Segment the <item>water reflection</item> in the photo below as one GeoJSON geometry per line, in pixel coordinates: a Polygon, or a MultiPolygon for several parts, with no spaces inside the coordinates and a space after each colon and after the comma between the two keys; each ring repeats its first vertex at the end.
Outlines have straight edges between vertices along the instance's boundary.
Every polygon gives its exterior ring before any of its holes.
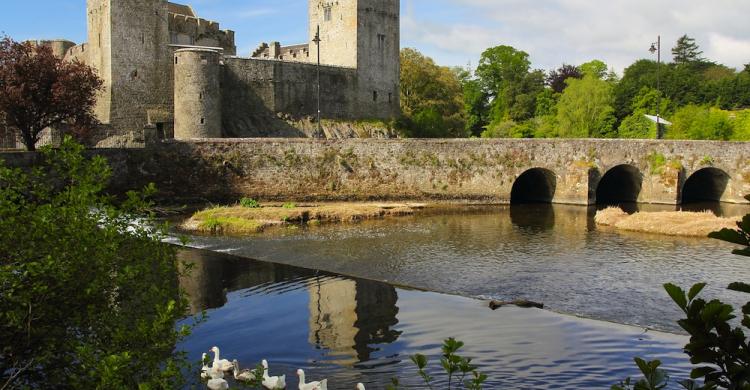
{"type": "Polygon", "coordinates": [[[401,333],[391,329],[399,322],[396,318],[398,311],[396,290],[391,286],[376,282],[361,280],[340,280],[323,283],[316,280],[309,283],[310,301],[310,342],[330,350],[336,363],[349,365],[370,360],[371,353],[378,350],[372,344],[393,343],[401,333]]]}
{"type": "Polygon", "coordinates": [[[531,231],[543,231],[552,229],[555,225],[555,212],[552,204],[547,204],[542,203],[538,204],[515,204],[510,206],[510,217],[513,224],[522,229],[528,229],[531,231]]]}
{"type": "Polygon", "coordinates": [[[181,276],[180,283],[188,295],[192,315],[208,309],[220,308],[227,303],[227,295],[235,291],[250,291],[254,294],[276,294],[303,289],[309,294],[309,342],[319,347],[329,350],[333,362],[344,365],[351,365],[369,360],[372,353],[378,350],[377,344],[393,343],[401,333],[392,329],[398,324],[397,315],[399,310],[396,305],[398,296],[394,287],[387,284],[365,280],[336,278],[327,273],[316,272],[301,268],[251,260],[202,250],[183,250],[178,253],[178,258],[189,266],[190,271],[181,276]]]}
{"type": "Polygon", "coordinates": [[[194,309],[209,308],[207,321],[195,328],[193,334],[179,346],[194,362],[212,345],[221,345],[222,356],[239,360],[245,367],[267,358],[275,374],[286,374],[289,388],[296,388],[295,370],[303,367],[311,378],[328,378],[330,390],[353,388],[355,383],[364,382],[368,388],[379,389],[397,376],[406,388],[419,387],[420,381],[408,356],[415,353],[427,354],[434,361],[429,373],[437,378],[433,388],[445,388],[445,379],[439,372],[440,341],[452,335],[467,343],[463,350],[489,377],[486,388],[512,388],[561,389],[606,388],[616,380],[636,373],[632,356],[659,358],[674,377],[684,377],[689,370],[680,348],[688,338],[564,316],[542,310],[510,308],[492,311],[482,302],[460,297],[399,289],[385,283],[346,277],[289,266],[259,262],[218,253],[186,249],[179,256],[194,263],[197,271],[181,280],[190,294],[194,309]],[[217,307],[210,297],[218,296],[225,302],[217,307]]]}
{"type": "Polygon", "coordinates": [[[180,251],[177,258],[181,261],[182,272],[180,278],[181,287],[188,293],[191,314],[195,314],[207,309],[217,308],[223,306],[227,300],[226,296],[228,292],[243,289],[251,288],[267,284],[290,280],[309,274],[309,271],[286,266],[280,267],[272,263],[257,262],[231,256],[218,256],[212,252],[196,250],[180,251]]]}

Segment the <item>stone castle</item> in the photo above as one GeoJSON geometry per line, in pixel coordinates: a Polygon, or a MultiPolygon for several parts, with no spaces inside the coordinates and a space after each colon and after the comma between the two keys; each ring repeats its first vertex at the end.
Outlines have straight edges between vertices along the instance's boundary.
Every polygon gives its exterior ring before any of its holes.
{"type": "Polygon", "coordinates": [[[249,58],[237,56],[234,31],[221,29],[218,23],[200,18],[190,6],[159,0],[87,0],[88,42],[80,44],[62,40],[36,42],[51,46],[56,54],[70,60],[80,60],[96,69],[105,86],[98,99],[95,112],[102,125],[98,135],[100,145],[117,146],[150,137],[186,139],[195,138],[292,136],[310,136],[310,131],[295,125],[307,121],[308,126],[317,113],[317,51],[320,44],[320,116],[325,119],[347,121],[391,119],[399,115],[399,0],[309,0],[309,40],[307,44],[283,47],[277,42],[261,45],[249,58]],[[319,27],[320,42],[314,40],[319,27]]]}

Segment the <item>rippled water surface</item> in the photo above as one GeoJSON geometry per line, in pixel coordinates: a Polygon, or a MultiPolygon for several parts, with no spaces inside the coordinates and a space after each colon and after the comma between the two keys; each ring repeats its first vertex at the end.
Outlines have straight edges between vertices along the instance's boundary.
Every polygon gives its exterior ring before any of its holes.
{"type": "MultiPolygon", "coordinates": [[[[733,245],[714,240],[699,238],[684,238],[612,231],[594,226],[592,210],[584,207],[533,205],[467,209],[448,213],[287,230],[246,238],[195,237],[192,245],[258,259],[308,267],[431,290],[477,297],[508,299],[523,298],[542,302],[552,310],[603,320],[673,331],[680,331],[675,323],[680,314],[661,287],[666,281],[685,286],[702,281],[710,283],[703,294],[738,305],[744,302],[741,294],[724,290],[731,281],[750,281],[750,267],[745,259],[730,254],[733,245]]],[[[746,207],[725,207],[719,211],[729,215],[739,215],[748,211],[746,207]]]]}
{"type": "MultiPolygon", "coordinates": [[[[489,310],[484,302],[468,298],[397,288],[389,284],[240,258],[220,253],[188,249],[180,252],[181,259],[195,264],[191,276],[180,281],[190,295],[192,312],[207,311],[208,320],[196,327],[193,334],[179,346],[195,361],[214,344],[221,347],[222,357],[239,360],[243,365],[252,365],[264,358],[269,360],[271,375],[287,374],[288,388],[296,388],[295,369],[303,368],[311,379],[329,378],[329,389],[353,389],[356,382],[364,382],[368,389],[381,389],[395,376],[408,386],[420,385],[408,355],[419,352],[436,359],[441,339],[453,336],[465,342],[464,352],[489,376],[487,389],[604,389],[626,376],[636,374],[632,356],[659,358],[673,377],[684,377],[689,369],[681,349],[686,337],[564,315],[537,309],[501,308],[496,311],[489,310]]],[[[438,378],[435,388],[445,388],[442,377],[433,372],[438,378]]]]}

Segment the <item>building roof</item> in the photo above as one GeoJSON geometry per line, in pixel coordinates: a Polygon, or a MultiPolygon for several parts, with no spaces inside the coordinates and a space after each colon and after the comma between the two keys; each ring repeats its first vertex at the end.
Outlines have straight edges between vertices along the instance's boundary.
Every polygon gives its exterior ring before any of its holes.
{"type": "Polygon", "coordinates": [[[197,17],[194,11],[191,6],[169,2],[168,3],[168,12],[171,13],[189,16],[192,17],[197,17]]]}

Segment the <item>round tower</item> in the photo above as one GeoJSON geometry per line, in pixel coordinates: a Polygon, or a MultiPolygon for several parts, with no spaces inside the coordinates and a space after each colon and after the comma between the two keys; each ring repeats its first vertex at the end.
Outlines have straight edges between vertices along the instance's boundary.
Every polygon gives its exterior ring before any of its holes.
{"type": "Polygon", "coordinates": [[[174,59],[174,139],[206,138],[220,138],[222,134],[221,102],[220,79],[221,75],[220,60],[221,56],[219,52],[213,50],[197,48],[188,48],[175,51],[174,59]]]}

